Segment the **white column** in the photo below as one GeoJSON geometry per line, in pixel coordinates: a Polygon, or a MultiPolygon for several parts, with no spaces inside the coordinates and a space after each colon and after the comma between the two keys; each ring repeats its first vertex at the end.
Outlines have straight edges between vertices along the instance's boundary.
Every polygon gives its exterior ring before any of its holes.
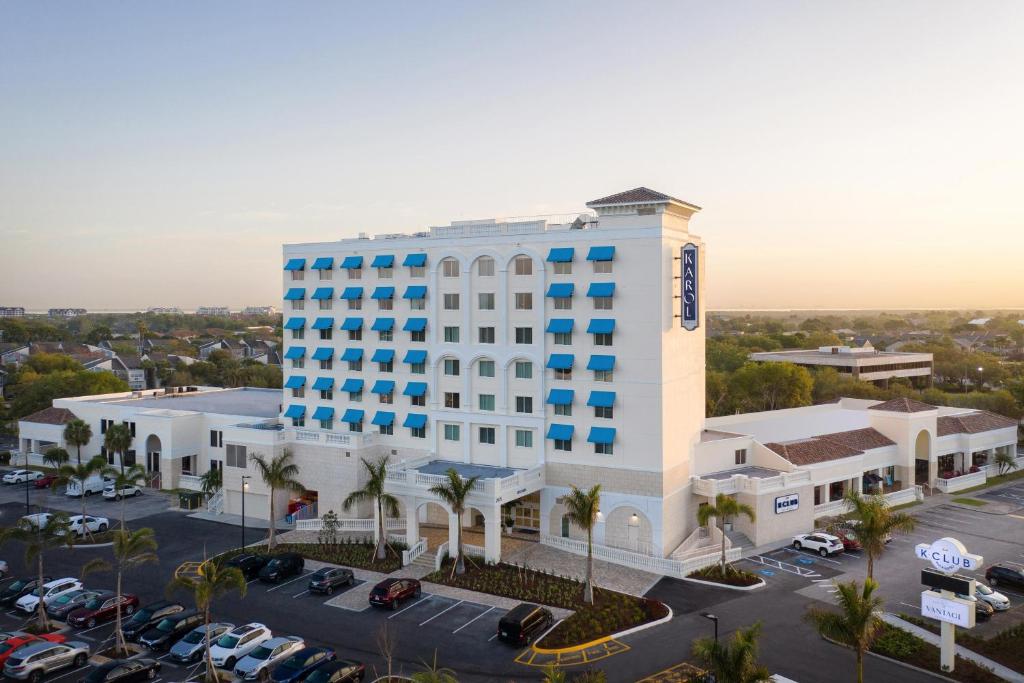
{"type": "Polygon", "coordinates": [[[416,509],[417,501],[415,497],[407,497],[402,500],[406,514],[406,543],[410,548],[419,542],[419,522],[416,509]]]}
{"type": "Polygon", "coordinates": [[[501,519],[500,521],[501,510],[498,504],[483,512],[485,516],[485,561],[488,563],[496,563],[500,561],[501,557],[501,519]]]}

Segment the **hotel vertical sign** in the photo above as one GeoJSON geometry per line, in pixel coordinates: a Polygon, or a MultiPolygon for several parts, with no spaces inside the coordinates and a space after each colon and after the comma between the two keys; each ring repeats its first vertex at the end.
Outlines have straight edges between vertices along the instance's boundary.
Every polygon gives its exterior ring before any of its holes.
{"type": "Polygon", "coordinates": [[[682,247],[680,256],[681,270],[680,282],[681,286],[680,296],[681,302],[681,326],[688,330],[695,330],[699,325],[700,316],[699,301],[699,247],[692,243],[688,243],[682,247]]]}

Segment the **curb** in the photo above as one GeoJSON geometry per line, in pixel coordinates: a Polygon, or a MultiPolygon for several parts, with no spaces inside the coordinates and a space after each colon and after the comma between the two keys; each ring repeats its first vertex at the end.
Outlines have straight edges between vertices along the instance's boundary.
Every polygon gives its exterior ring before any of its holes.
{"type": "Polygon", "coordinates": [[[732,590],[747,591],[757,590],[766,586],[764,579],[759,578],[759,583],[748,586],[734,586],[716,582],[708,581],[686,577],[680,577],[681,580],[698,584],[732,590]]]}
{"type": "MultiPolygon", "coordinates": [[[[535,645],[531,648],[536,652],[542,654],[565,654],[583,650],[623,637],[666,623],[675,617],[670,605],[664,605],[668,611],[667,615],[657,620],[653,621],[577,645],[563,648],[543,648],[535,645]]],[[[542,641],[545,636],[556,628],[563,620],[559,620],[555,625],[541,636],[538,641],[542,641]]]]}
{"type": "Polygon", "coordinates": [[[112,546],[115,543],[111,542],[108,542],[96,544],[77,544],[70,546],[65,546],[73,550],[76,549],[82,549],[103,548],[112,546]]]}
{"type": "MultiPolygon", "coordinates": [[[[952,679],[935,672],[927,670],[887,656],[876,653],[870,650],[866,650],[864,654],[895,664],[904,668],[926,674],[940,680],[952,683],[957,683],[956,679],[952,679]]],[[[854,648],[824,636],[821,636],[823,640],[845,649],[853,651],[854,648]]]]}

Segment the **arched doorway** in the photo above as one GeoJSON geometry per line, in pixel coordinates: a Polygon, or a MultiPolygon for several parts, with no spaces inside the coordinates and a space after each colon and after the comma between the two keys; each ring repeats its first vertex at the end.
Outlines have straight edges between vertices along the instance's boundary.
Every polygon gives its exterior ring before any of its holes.
{"type": "Polygon", "coordinates": [[[921,430],[917,436],[915,442],[915,483],[919,485],[930,483],[930,459],[931,447],[930,436],[927,430],[921,430]]]}
{"type": "Polygon", "coordinates": [[[145,467],[150,485],[156,488],[160,488],[160,464],[162,449],[162,444],[160,439],[156,434],[152,434],[147,437],[145,444],[146,458],[145,467]]]}
{"type": "Polygon", "coordinates": [[[653,534],[651,523],[643,512],[631,506],[623,505],[612,510],[606,518],[604,545],[620,548],[639,553],[650,553],[652,549],[653,534]]]}

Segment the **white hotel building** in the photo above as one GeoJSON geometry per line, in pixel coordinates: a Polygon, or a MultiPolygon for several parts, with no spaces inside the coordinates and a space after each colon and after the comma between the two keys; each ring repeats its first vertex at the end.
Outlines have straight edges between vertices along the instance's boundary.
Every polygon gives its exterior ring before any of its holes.
{"type": "MultiPolygon", "coordinates": [[[[563,220],[528,219],[460,222],[419,233],[285,246],[282,260],[284,391],[207,389],[163,395],[163,391],[57,400],[49,413],[21,421],[22,451],[36,454],[61,441],[58,424],[73,414],[93,423],[97,435],[103,420],[131,421],[147,468],[160,471],[162,487],[196,487],[196,477],[211,467],[224,467],[224,511],[240,513],[242,474],[256,475],[246,455],[291,449],[320,514],[332,509],[343,517],[371,517],[372,507],[342,513],[341,501],[365,481],[360,459],[390,458],[387,489],[400,500],[409,545],[419,541],[421,523],[446,523],[453,534],[459,523],[428,490],[448,468],[479,478],[462,524],[483,526],[487,559],[500,558],[503,505],[514,504],[515,527],[549,543],[583,535],[565,520],[561,499],[571,486],[602,486],[601,519],[595,530],[596,544],[659,557],[697,553],[709,541],[696,531],[696,508],[721,492],[736,495],[759,510],[756,523],[736,526],[754,544],[768,543],[813,527],[815,518],[835,511],[848,487],[876,488],[900,500],[937,488],[951,491],[984,480],[992,453],[1016,444],[1016,422],[987,413],[906,403],[877,405],[859,400],[785,411],[704,419],[704,396],[703,243],[688,227],[699,207],[641,187],[588,203],[589,212],[563,220]],[[693,292],[684,315],[681,292],[689,286],[693,292]],[[683,250],[697,267],[683,274],[683,250]]],[[[267,491],[254,475],[246,496],[246,515],[268,516],[267,491]]],[[[85,450],[99,453],[100,438],[85,450]]]]}

